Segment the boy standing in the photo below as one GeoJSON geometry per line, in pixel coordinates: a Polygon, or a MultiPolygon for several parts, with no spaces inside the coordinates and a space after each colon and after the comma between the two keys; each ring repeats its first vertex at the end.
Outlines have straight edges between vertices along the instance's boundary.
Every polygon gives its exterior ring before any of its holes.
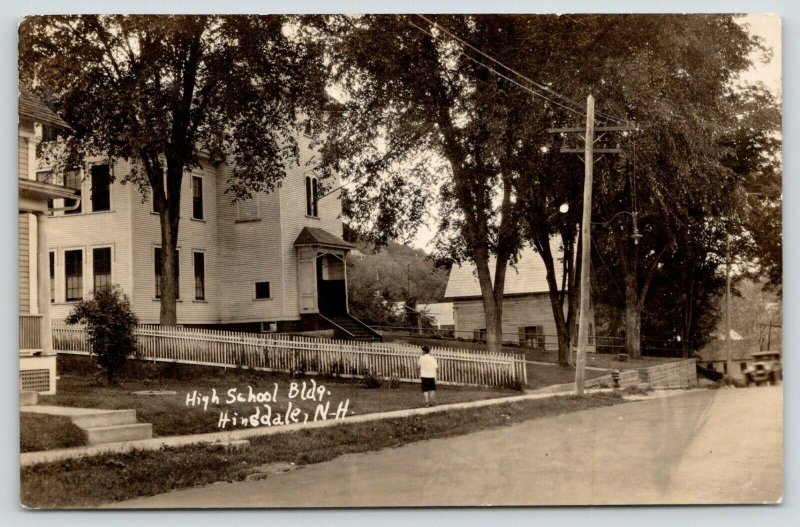
{"type": "Polygon", "coordinates": [[[436,405],[436,386],[435,381],[438,365],[436,360],[430,353],[430,348],[427,346],[422,346],[422,355],[418,361],[420,372],[422,390],[425,401],[425,406],[436,405]]]}

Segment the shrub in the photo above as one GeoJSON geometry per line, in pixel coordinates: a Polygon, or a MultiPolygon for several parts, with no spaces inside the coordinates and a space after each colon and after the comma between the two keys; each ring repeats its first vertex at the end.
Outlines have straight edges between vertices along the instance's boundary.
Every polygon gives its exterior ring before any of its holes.
{"type": "Polygon", "coordinates": [[[114,384],[116,374],[123,368],[128,357],[137,355],[136,339],[134,334],[138,321],[132,310],[129,299],[117,284],[108,287],[98,288],[90,298],[81,300],[73,309],[65,320],[67,324],[85,323],[92,355],[104,370],[109,384],[114,384]]]}
{"type": "Polygon", "coordinates": [[[363,383],[365,387],[371,389],[380,388],[382,383],[380,377],[374,372],[368,369],[364,372],[363,383]]]}

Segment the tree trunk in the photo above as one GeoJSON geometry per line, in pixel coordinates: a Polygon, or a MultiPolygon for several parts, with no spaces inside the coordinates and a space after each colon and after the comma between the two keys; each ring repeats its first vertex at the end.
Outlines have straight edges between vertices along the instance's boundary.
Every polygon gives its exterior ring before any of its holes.
{"type": "Polygon", "coordinates": [[[631,273],[625,275],[625,295],[626,299],[625,312],[625,351],[631,359],[637,359],[641,357],[641,304],[638,298],[638,293],[636,285],[636,276],[631,273]]]}
{"type": "Polygon", "coordinates": [[[177,252],[178,224],[180,218],[173,218],[168,209],[160,218],[161,222],[161,235],[162,240],[161,253],[161,266],[160,289],[161,293],[160,312],[160,325],[165,326],[177,326],[177,314],[178,278],[177,274],[179,262],[179,256],[177,252]]]}
{"type": "Polygon", "coordinates": [[[160,311],[160,324],[164,326],[177,326],[177,303],[179,288],[179,256],[177,250],[180,216],[181,184],[183,173],[183,166],[179,161],[168,160],[167,169],[166,188],[162,185],[160,191],[154,189],[154,198],[160,214],[161,236],[161,266],[160,289],[161,294],[160,311]]]}

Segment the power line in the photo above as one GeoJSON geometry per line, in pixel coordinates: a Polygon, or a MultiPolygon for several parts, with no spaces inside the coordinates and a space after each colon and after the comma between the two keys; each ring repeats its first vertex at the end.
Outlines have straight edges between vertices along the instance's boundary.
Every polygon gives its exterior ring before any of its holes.
{"type": "MultiPolygon", "coordinates": [[[[583,108],[582,104],[558,92],[543,84],[539,83],[519,72],[507,66],[503,63],[447,30],[443,25],[431,20],[422,14],[415,15],[421,18],[433,26],[438,28],[443,32],[452,38],[490,60],[507,71],[525,80],[540,89],[553,94],[557,97],[571,103],[579,108],[583,108]]],[[[612,115],[598,112],[595,114],[620,123],[625,122],[625,120],[612,115]]]]}
{"type": "MultiPolygon", "coordinates": [[[[505,79],[523,89],[536,96],[546,100],[571,112],[582,117],[584,116],[583,112],[570,107],[551,99],[529,87],[522,84],[498,71],[490,66],[468,55],[462,51],[458,51],[458,54],[466,58],[487,69],[500,77],[505,79]]],[[[407,20],[408,23],[419,30],[430,36],[436,40],[439,40],[434,34],[421,27],[409,20],[407,20]]]]}

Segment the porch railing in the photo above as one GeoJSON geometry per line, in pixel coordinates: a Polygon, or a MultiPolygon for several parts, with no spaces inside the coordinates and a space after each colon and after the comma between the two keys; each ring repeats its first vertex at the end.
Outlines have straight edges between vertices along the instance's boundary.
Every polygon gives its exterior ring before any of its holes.
{"type": "Polygon", "coordinates": [[[19,316],[19,348],[20,352],[29,353],[41,351],[42,347],[41,340],[41,333],[42,315],[27,314],[19,316]]]}

